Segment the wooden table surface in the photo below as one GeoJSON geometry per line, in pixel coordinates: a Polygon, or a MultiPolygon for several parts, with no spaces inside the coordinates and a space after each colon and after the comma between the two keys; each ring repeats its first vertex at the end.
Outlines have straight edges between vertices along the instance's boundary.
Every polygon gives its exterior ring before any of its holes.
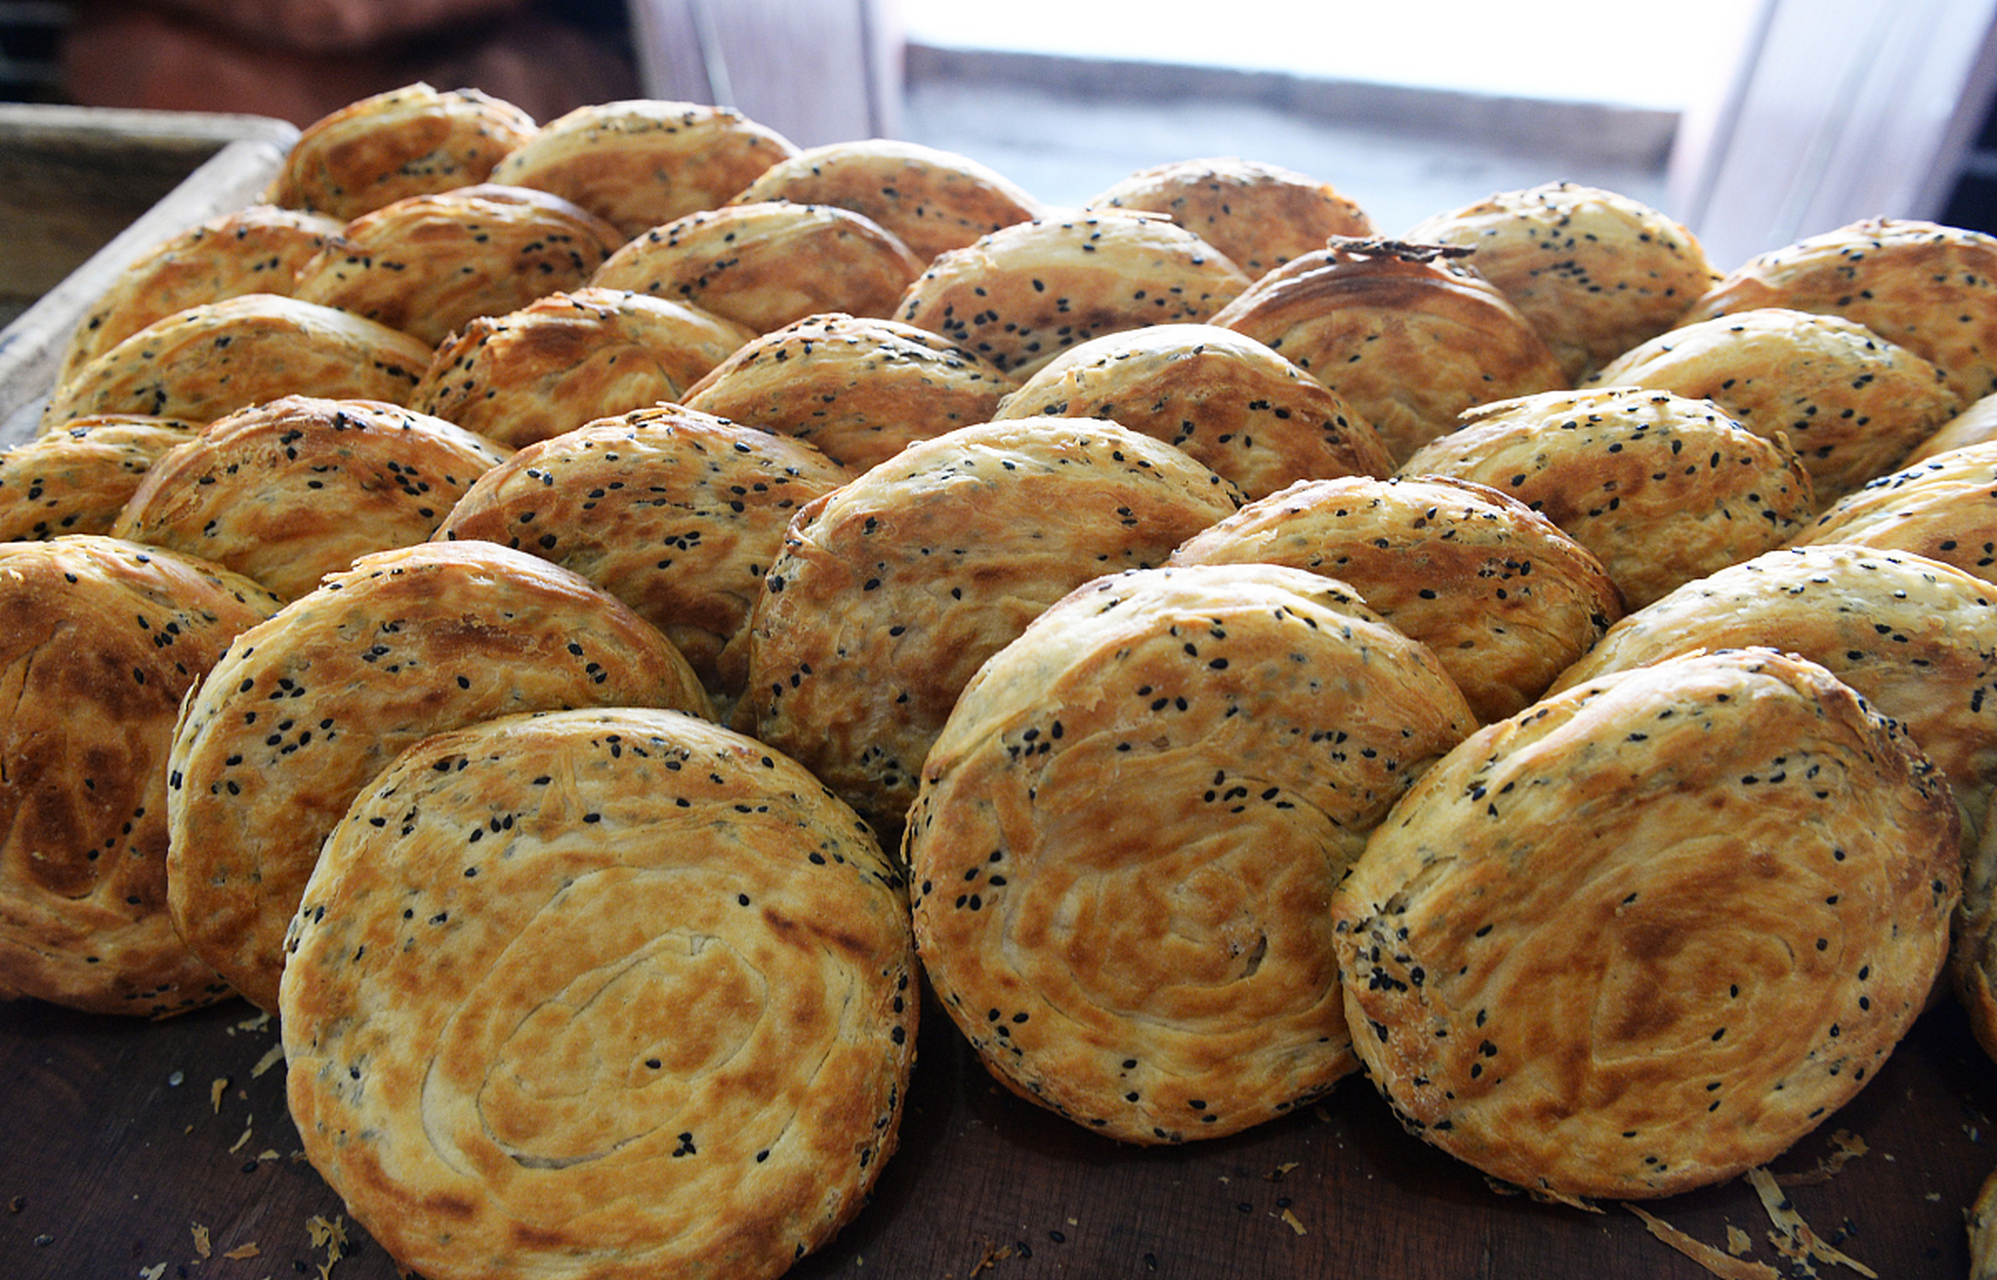
{"type": "MultiPolygon", "coordinates": [[[[1350,1077],[1317,1107],[1231,1138],[1168,1149],[1125,1147],[1086,1132],[995,1087],[944,1018],[932,1013],[924,1028],[901,1141],[868,1206],[831,1244],[787,1273],[795,1277],[1191,1277],[1410,1280],[1473,1277],[1700,1279],[1709,1273],[1651,1236],[1640,1218],[1615,1203],[1596,1214],[1496,1193],[1479,1174],[1403,1132],[1367,1082],[1350,1077]]],[[[249,1280],[320,1276],[334,1250],[312,1234],[313,1219],[343,1226],[347,1242],[326,1274],[334,1280],[394,1280],[396,1269],[304,1159],[285,1108],[276,1023],[238,1001],[160,1023],[118,1020],[17,1001],[0,1012],[0,1278],[249,1280]]],[[[1858,1098],[1771,1168],[1780,1175],[1818,1170],[1840,1146],[1863,1151],[1827,1177],[1788,1188],[1805,1222],[1883,1278],[1967,1276],[1963,1210],[1997,1159],[1987,1139],[1997,1107],[1997,1068],[1975,1045],[1957,1008],[1932,1010],[1858,1098]]],[[[1753,1259],[1780,1267],[1767,1213],[1744,1179],[1644,1206],[1699,1240],[1724,1249],[1732,1225],[1753,1240],[1753,1259]]]]}

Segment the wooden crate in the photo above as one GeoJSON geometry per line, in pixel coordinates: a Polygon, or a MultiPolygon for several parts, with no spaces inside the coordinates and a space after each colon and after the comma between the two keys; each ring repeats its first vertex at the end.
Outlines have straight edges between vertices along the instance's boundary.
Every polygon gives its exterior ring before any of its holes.
{"type": "Polygon", "coordinates": [[[123,267],[151,247],[201,220],[254,202],[277,170],[299,131],[288,122],[253,116],[0,103],[0,281],[0,417],[0,447],[31,436],[68,336],[89,306],[123,267]]]}

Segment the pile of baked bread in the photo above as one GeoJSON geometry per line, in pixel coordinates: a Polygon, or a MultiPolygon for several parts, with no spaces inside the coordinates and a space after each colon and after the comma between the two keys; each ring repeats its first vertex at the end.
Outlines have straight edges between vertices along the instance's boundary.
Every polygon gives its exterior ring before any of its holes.
{"type": "Polygon", "coordinates": [[[1495,1177],[1554,1200],[1659,1197],[1727,1178],[1775,1157],[1855,1094],[1932,1000],[1960,999],[1997,1055],[1997,689],[1997,239],[1940,225],[1882,219],[1833,230],[1721,272],[1682,226],[1620,194],[1562,183],[1502,194],[1388,236],[1327,183],[1241,158],[1194,159],[1129,175],[1080,208],[1053,209],[970,158],[881,139],[804,150],[732,111],[673,102],[606,102],[542,124],[488,95],[417,85],[356,103],[306,130],[261,204],[192,228],[131,266],[78,329],[36,437],[0,455],[0,992],[152,1018],[238,994],[281,1017],[290,1104],[310,1159],[402,1266],[438,1280],[513,1259],[548,1275],[775,1275],[848,1221],[894,1148],[924,999],[952,1020],[1001,1083],[1113,1141],[1168,1144],[1240,1132],[1364,1072],[1414,1132],[1495,1177]]]}

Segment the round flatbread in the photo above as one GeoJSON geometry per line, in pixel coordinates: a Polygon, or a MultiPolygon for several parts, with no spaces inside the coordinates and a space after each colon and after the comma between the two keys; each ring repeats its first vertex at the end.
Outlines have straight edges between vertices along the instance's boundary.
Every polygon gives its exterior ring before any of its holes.
{"type": "Polygon", "coordinates": [[[1418,774],[1472,730],[1470,710],[1428,650],[1387,625],[1336,583],[1304,571],[1261,564],[1132,571],[1091,581],[1051,607],[988,661],[964,692],[926,759],[905,842],[919,955],[940,1001],[991,1072],[1015,1091],[1091,1130],[1122,1141],[1157,1144],[1223,1136],[1283,1114],[1325,1091],[1356,1066],[1342,1010],[1327,902],[1373,827],[1418,774]]]}
{"type": "Polygon", "coordinates": [[[240,575],[170,552],[94,535],[71,535],[44,541],[0,543],[0,681],[10,690],[8,714],[0,722],[0,999],[34,998],[90,1012],[158,1017],[214,1002],[229,994],[228,984],[180,940],[167,913],[168,755],[179,705],[235,635],[271,615],[282,602],[240,575]]]}
{"type": "Polygon", "coordinates": [[[1253,279],[1293,259],[1321,250],[1332,237],[1371,237],[1378,231],[1364,210],[1329,184],[1292,169],[1239,157],[1227,156],[1180,160],[1140,169],[1085,200],[1085,206],[1160,213],[1217,248],[1253,279]]]}
{"type": "Polygon", "coordinates": [[[471,486],[438,528],[437,537],[501,542],[572,570],[621,599],[667,635],[692,664],[716,704],[733,704],[745,680],[748,618],[796,511],[852,478],[808,444],[677,406],[662,405],[594,423],[522,449],[471,486]]]}
{"type": "Polygon", "coordinates": [[[915,791],[921,762],[960,692],[980,664],[1071,588],[1108,571],[1161,565],[1174,546],[1238,508],[1235,488],[1176,449],[1113,423],[1076,419],[1030,418],[963,428],[912,446],[797,512],[751,616],[748,677],[732,723],[799,759],[887,835],[897,831],[915,791]]]}
{"type": "Polygon", "coordinates": [[[891,457],[912,442],[989,421],[1014,381],[987,361],[927,331],[890,319],[831,313],[810,316],[748,342],[694,385],[683,400],[686,406],[793,437],[817,447],[830,459],[859,472],[891,457]]]}
{"type": "Polygon", "coordinates": [[[286,600],[297,599],[365,554],[425,541],[479,476],[503,460],[504,453],[482,438],[443,420],[377,401],[286,396],[237,411],[210,424],[152,466],[113,523],[113,535],[198,556],[253,578],[286,600]]]}
{"type": "Polygon", "coordinates": [[[1504,293],[1549,343],[1569,380],[1577,384],[1602,365],[1671,327],[1719,278],[1698,240],[1686,227],[1644,203],[1609,190],[1565,181],[1497,194],[1421,221],[1403,234],[1407,241],[1449,245],[1472,250],[1470,266],[1504,293]]]}
{"type": "Polygon", "coordinates": [[[419,82],[355,101],[308,125],[291,148],[263,198],[275,205],[316,210],[345,221],[407,196],[426,194],[485,181],[500,158],[535,135],[537,127],[531,115],[515,105],[472,88],[442,92],[419,82]]]}
{"type": "Polygon", "coordinates": [[[772,165],[732,199],[734,204],[784,199],[795,203],[835,205],[865,215],[903,240],[918,259],[928,263],[943,252],[968,246],[983,235],[1046,214],[1043,204],[1009,179],[977,161],[955,153],[900,140],[877,138],[835,143],[808,149],[772,165]]]}
{"type": "Polygon", "coordinates": [[[674,219],[724,204],[769,167],[797,154],[798,148],[775,131],[730,108],[683,101],[632,99],[583,105],[552,120],[495,166],[491,180],[559,194],[610,222],[627,241],[674,219]]]}
{"type": "Polygon", "coordinates": [[[1805,529],[1816,507],[1809,473],[1784,441],[1763,438],[1732,421],[1710,403],[1659,392],[1613,388],[1594,392],[1548,393],[1492,403],[1465,415],[1463,427],[1414,453],[1400,468],[1402,477],[1445,476],[1476,482],[1518,499],[1540,512],[1601,560],[1632,610],[1693,579],[1777,547],[1805,529]]]}
{"type": "Polygon", "coordinates": [[[1638,386],[1711,401],[1741,425],[1764,436],[1784,435],[1810,473],[1817,503],[1825,506],[1899,464],[1907,453],[1953,418],[1961,404],[1940,369],[1841,317],[1766,307],[1684,326],[1642,343],[1604,366],[1593,381],[1601,386],[1638,386]]]}
{"type": "Polygon", "coordinates": [[[0,541],[48,539],[66,534],[106,534],[155,461],[193,436],[193,424],[143,415],[103,415],[79,419],[0,451],[0,541]]]}
{"type": "Polygon", "coordinates": [[[1473,735],[1426,773],[1375,832],[1334,904],[1348,1016],[1369,1075],[1413,1132],[1492,1176],[1553,1199],[1661,1197],[1723,1180],[1775,1158],[1869,1082],[1924,1006],[1946,954],[1959,873],[1956,810],[1945,783],[1903,731],[1816,664],[1764,650],[1733,650],[1666,661],[1574,687],[1473,735]]]}
{"type": "Polygon", "coordinates": [[[1543,337],[1507,298],[1480,275],[1457,264],[1449,250],[1387,241],[1341,239],[1267,273],[1210,319],[1265,344],[1332,389],[1372,425],[1396,461],[1404,461],[1416,448],[1453,430],[1464,410],[1496,400],[1565,388],[1570,383],[1543,337]]]}
{"type": "Polygon", "coordinates": [[[173,739],[167,807],[170,833],[168,903],[175,925],[191,947],[259,1008],[276,1010],[284,933],[323,841],[355,796],[399,751],[422,737],[513,712],[618,704],[710,712],[696,676],[668,640],[619,601],[568,570],[487,542],[432,542],[372,554],[239,637],[188,701],[173,739]]]}
{"type": "Polygon", "coordinates": [[[516,449],[608,417],[667,401],[679,402],[702,377],[755,336],[748,328],[677,301],[625,290],[585,287],[542,297],[504,315],[474,318],[440,347],[411,397],[411,405],[516,449]]]}
{"type": "Polygon", "coordinates": [[[1483,485],[1437,477],[1399,480],[1347,477],[1301,482],[1244,508],[1182,544],[1171,556],[1172,565],[1262,562],[1305,569],[1345,583],[1390,624],[1429,646],[1481,722],[1518,712],[1540,696],[1566,667],[1587,652],[1622,613],[1621,595],[1598,559],[1538,512],[1483,485]]]}
{"type": "Polygon", "coordinates": [[[1234,331],[1204,324],[1158,324],[1099,337],[1064,351],[1001,401],[994,419],[1047,415],[1107,419],[1171,443],[1238,486],[1247,498],[1258,499],[1302,479],[1359,474],[1386,476],[1395,463],[1371,426],[1336,394],[1264,344],[1234,331]]]}
{"type": "Polygon", "coordinates": [[[682,714],[621,708],[509,717],[423,740],[394,761],[332,832],[291,931],[280,1001],[288,1102],[308,1158],[398,1266],[440,1280],[511,1274],[574,1280],[772,1277],[821,1244],[860,1208],[895,1143],[913,1057],[919,999],[902,880],[861,823],[799,767],[755,743],[682,714]]]}
{"type": "Polygon", "coordinates": [[[53,430],[79,418],[107,414],[144,414],[204,424],[251,405],[293,394],[336,399],[366,399],[405,404],[432,357],[431,347],[406,333],[332,307],[280,295],[248,294],[174,313],[132,334],[56,386],[43,412],[40,430],[53,430]]]}

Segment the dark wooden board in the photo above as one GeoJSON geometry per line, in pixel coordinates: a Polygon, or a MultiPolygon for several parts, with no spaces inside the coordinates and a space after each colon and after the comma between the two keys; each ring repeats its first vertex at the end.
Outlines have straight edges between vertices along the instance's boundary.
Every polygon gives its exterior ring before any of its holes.
{"type": "MultiPolygon", "coordinates": [[[[1497,1193],[1479,1174],[1404,1133],[1364,1079],[1349,1078],[1317,1107],[1233,1138],[1160,1150],[1117,1145],[1040,1110],[993,1085],[944,1018],[927,1019],[900,1143],[868,1206],[828,1247],[795,1266],[790,1276],[1021,1280],[1037,1277],[1298,1277],[1436,1280],[1476,1277],[1699,1279],[1708,1273],[1652,1237],[1638,1218],[1614,1203],[1595,1214],[1497,1193]]],[[[0,1013],[0,1277],[250,1280],[317,1275],[330,1256],[308,1233],[310,1219],[341,1220],[348,1239],[332,1280],[393,1280],[398,1271],[303,1158],[284,1103],[276,1023],[237,1001],[162,1023],[127,1022],[18,1001],[0,1013]]],[[[1974,1044],[1958,1009],[1932,1010],[1861,1095],[1773,1167],[1777,1173],[1811,1171],[1834,1151],[1839,1131],[1857,1136],[1866,1149],[1827,1179],[1789,1192],[1806,1222],[1884,1278],[1967,1276],[1963,1210],[1997,1159],[1987,1138],[1997,1106],[1997,1069],[1974,1044]]],[[[1645,1206],[1695,1238],[1723,1248],[1731,1224],[1754,1239],[1754,1258],[1779,1265],[1763,1207],[1742,1179],[1645,1206]]]]}

